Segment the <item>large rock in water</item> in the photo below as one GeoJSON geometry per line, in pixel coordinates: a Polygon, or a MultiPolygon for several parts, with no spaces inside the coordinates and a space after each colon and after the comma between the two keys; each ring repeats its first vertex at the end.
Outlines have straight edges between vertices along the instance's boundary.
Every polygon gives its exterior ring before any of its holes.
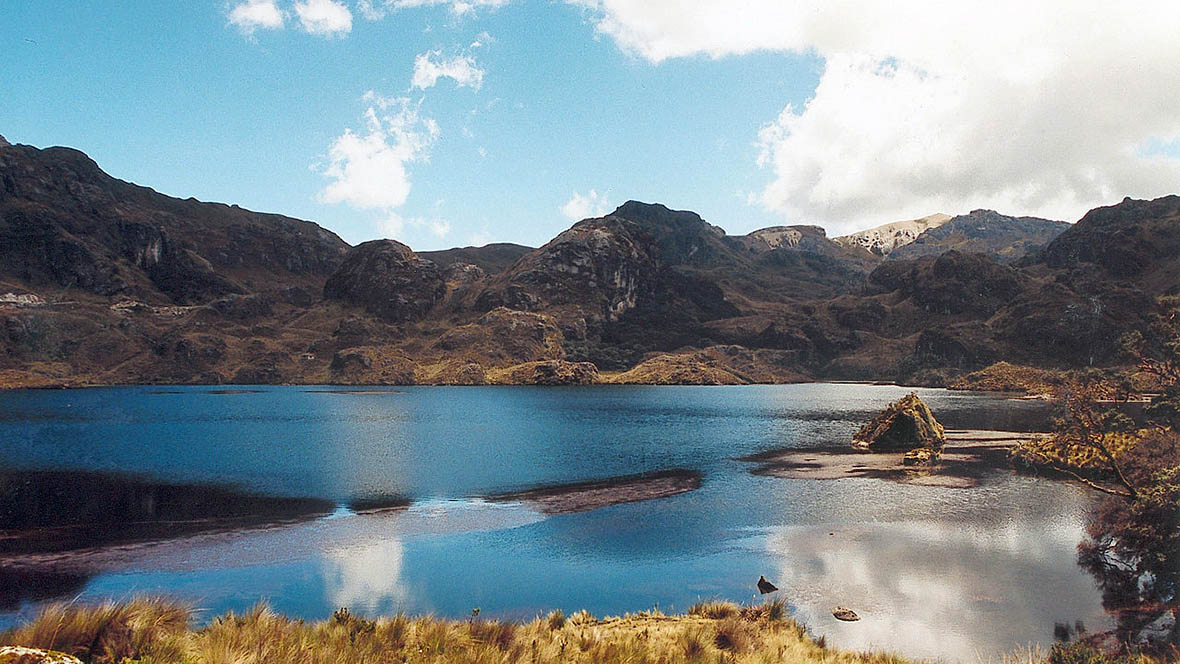
{"type": "Polygon", "coordinates": [[[362,307],[371,313],[389,322],[406,322],[420,319],[446,294],[446,286],[442,272],[432,261],[419,258],[408,246],[393,240],[386,239],[366,242],[349,249],[339,268],[328,279],[323,289],[325,299],[337,300],[362,307]]]}
{"type": "Polygon", "coordinates": [[[915,393],[910,393],[901,399],[888,405],[884,411],[860,429],[853,437],[853,446],[872,451],[907,451],[919,448],[941,449],[945,443],[944,427],[938,422],[929,408],[915,393]]]}

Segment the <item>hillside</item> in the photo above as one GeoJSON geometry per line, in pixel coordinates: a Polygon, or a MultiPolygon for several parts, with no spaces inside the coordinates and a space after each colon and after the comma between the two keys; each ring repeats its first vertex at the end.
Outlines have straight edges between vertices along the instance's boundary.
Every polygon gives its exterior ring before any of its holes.
{"type": "Polygon", "coordinates": [[[0,386],[132,383],[414,383],[771,382],[822,379],[894,380],[938,384],[1000,359],[1053,369],[1119,364],[1119,336],[1145,326],[1159,295],[1175,295],[1180,278],[1180,197],[1124,202],[1092,211],[1074,226],[980,211],[945,221],[880,255],[811,226],[781,226],[733,237],[694,213],[631,200],[601,218],[581,220],[537,249],[506,244],[419,253],[391,239],[350,246],[314,223],[217,204],[175,199],[111,177],[77,150],[0,145],[0,386]]]}
{"type": "Polygon", "coordinates": [[[991,210],[974,210],[970,214],[954,217],[935,227],[929,228],[909,242],[896,247],[889,255],[889,259],[910,259],[922,256],[936,256],[951,250],[989,255],[1002,263],[1014,262],[1044,247],[1070,227],[1068,223],[1031,217],[1014,217],[1000,214],[991,210]]]}

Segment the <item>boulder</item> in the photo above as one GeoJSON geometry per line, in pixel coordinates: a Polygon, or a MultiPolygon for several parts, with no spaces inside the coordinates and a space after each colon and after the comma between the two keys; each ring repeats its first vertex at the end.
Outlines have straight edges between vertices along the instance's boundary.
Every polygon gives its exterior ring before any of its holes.
{"type": "Polygon", "coordinates": [[[922,447],[908,450],[903,457],[903,465],[908,466],[924,466],[936,464],[941,456],[941,452],[937,449],[929,447],[922,447]]]}
{"type": "Polygon", "coordinates": [[[941,449],[945,443],[944,427],[938,422],[929,408],[915,393],[910,393],[899,400],[888,405],[883,412],[861,428],[853,437],[853,446],[872,451],[907,451],[919,448],[941,449]]]}

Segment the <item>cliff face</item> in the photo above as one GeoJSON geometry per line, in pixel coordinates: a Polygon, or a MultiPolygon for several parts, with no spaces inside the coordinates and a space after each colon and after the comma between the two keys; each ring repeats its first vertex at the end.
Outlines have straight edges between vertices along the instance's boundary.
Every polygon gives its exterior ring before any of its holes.
{"type": "Polygon", "coordinates": [[[692,213],[631,201],[607,216],[580,221],[538,249],[503,244],[419,254],[391,239],[351,247],[315,224],[223,205],[176,199],[110,177],[76,150],[0,145],[0,385],[150,382],[561,383],[596,381],[729,383],[841,378],[939,382],[1002,359],[1048,368],[1117,365],[1119,336],[1146,326],[1160,295],[1177,295],[1180,282],[1180,197],[1125,202],[1093,211],[1072,227],[980,211],[947,221],[892,249],[887,258],[812,226],[772,227],[734,238],[692,213]]]}

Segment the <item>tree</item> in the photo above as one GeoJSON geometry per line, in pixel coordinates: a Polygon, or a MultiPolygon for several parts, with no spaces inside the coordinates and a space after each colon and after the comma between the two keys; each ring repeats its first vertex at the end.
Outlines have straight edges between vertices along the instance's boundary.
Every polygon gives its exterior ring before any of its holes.
{"type": "Polygon", "coordinates": [[[1087,523],[1088,539],[1079,545],[1079,563],[1094,575],[1103,594],[1103,607],[1116,616],[1116,627],[1111,634],[1121,648],[1147,648],[1171,658],[1180,658],[1180,299],[1162,301],[1165,312],[1146,334],[1136,334],[1125,341],[1136,362],[1139,380],[1147,379],[1155,393],[1144,411],[1146,420],[1136,423],[1119,408],[1132,394],[1130,381],[1093,371],[1074,376],[1059,393],[1064,412],[1050,437],[1023,446],[1015,452],[1016,459],[1034,467],[1050,468],[1065,473],[1104,496],[1087,523]],[[1172,623],[1161,639],[1148,643],[1144,637],[1149,627],[1163,625],[1170,616],[1172,623]]]}

